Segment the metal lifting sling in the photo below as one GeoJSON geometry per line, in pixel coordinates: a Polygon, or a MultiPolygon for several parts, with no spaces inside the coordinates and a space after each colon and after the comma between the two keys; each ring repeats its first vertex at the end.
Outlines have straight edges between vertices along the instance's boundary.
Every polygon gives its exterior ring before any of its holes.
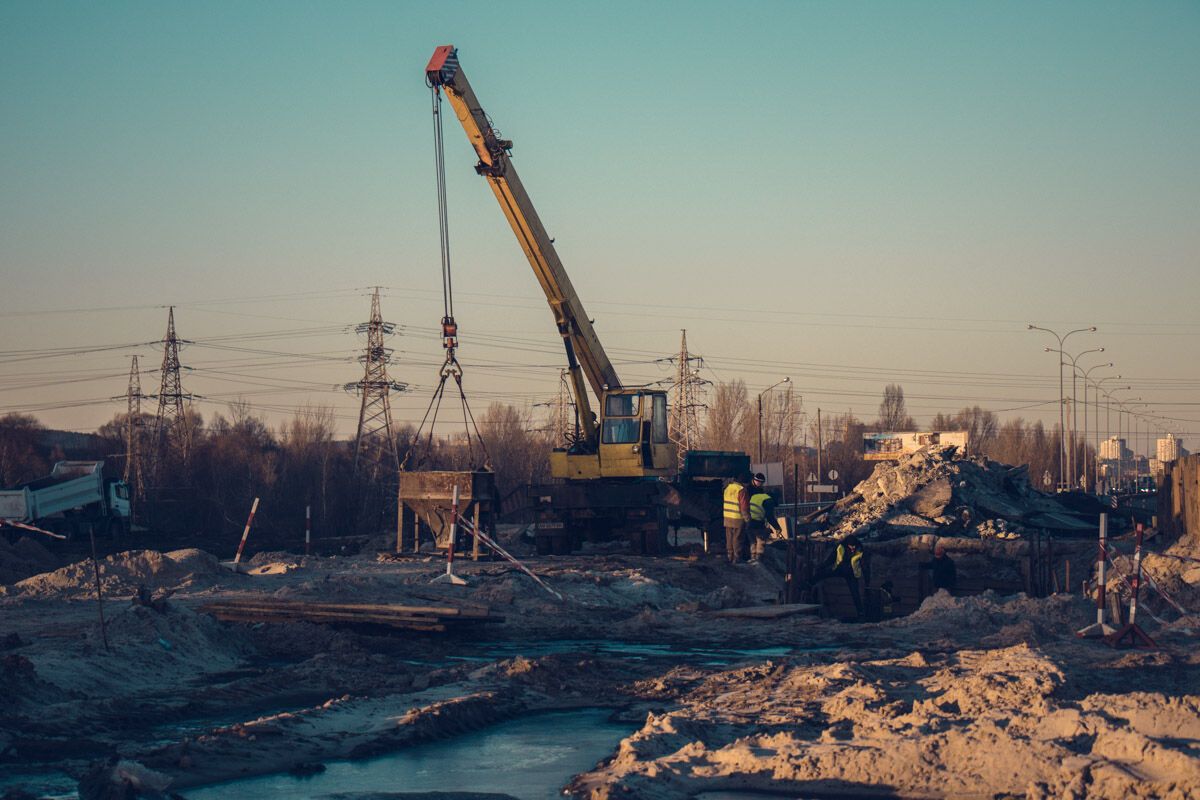
{"type": "MultiPolygon", "coordinates": [[[[441,323],[445,360],[439,371],[439,383],[434,391],[426,411],[401,464],[401,470],[406,468],[428,420],[429,426],[425,449],[426,456],[432,452],[432,441],[438,413],[443,399],[447,380],[452,377],[458,390],[468,450],[468,459],[472,467],[491,468],[490,457],[471,410],[462,384],[463,369],[456,356],[458,331],[454,316],[449,234],[441,105],[441,94],[432,87],[432,110],[434,130],[435,162],[444,313],[441,323]],[[483,461],[481,465],[475,464],[475,452],[472,433],[478,441],[483,461]]],[[[414,467],[422,462],[419,457],[414,467]]]]}

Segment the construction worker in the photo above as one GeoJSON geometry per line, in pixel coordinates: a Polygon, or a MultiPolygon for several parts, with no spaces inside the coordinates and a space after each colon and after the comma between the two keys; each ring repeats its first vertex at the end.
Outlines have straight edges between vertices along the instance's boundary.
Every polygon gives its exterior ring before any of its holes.
{"type": "Polygon", "coordinates": [[[751,519],[747,486],[751,482],[748,474],[740,478],[732,479],[725,488],[723,498],[723,514],[726,538],[726,551],[729,562],[734,565],[739,562],[744,541],[745,528],[751,519]]]}
{"type": "Polygon", "coordinates": [[[953,560],[949,558],[943,545],[939,542],[935,546],[932,560],[918,564],[920,571],[929,570],[931,574],[933,593],[943,589],[952,595],[955,591],[957,582],[956,567],[953,560]]]}
{"type": "Polygon", "coordinates": [[[807,584],[810,587],[826,579],[833,577],[843,577],[850,592],[856,611],[857,618],[861,621],[864,617],[863,603],[858,581],[865,576],[869,585],[869,565],[865,560],[863,548],[857,537],[851,533],[839,542],[833,551],[807,584]]]}
{"type": "Polygon", "coordinates": [[[750,542],[750,563],[756,563],[763,553],[772,533],[780,532],[776,521],[775,504],[774,498],[764,490],[765,474],[756,472],[752,478],[749,501],[751,520],[747,529],[750,542]]]}

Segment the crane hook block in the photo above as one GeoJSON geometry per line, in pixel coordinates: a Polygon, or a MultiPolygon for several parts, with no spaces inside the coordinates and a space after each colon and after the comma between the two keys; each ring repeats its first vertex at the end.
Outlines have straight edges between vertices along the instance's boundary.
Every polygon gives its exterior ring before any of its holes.
{"type": "Polygon", "coordinates": [[[459,63],[456,48],[450,44],[436,48],[426,68],[427,83],[432,87],[437,87],[447,84],[452,84],[455,75],[459,69],[459,63]]]}
{"type": "Polygon", "coordinates": [[[443,340],[443,346],[447,349],[452,349],[457,347],[457,325],[453,317],[449,316],[445,316],[442,320],[443,340]]]}

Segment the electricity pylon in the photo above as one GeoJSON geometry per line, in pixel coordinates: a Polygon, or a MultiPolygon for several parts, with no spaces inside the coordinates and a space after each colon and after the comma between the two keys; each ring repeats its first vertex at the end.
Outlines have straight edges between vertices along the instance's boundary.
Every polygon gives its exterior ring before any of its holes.
{"type": "Polygon", "coordinates": [[[576,415],[576,408],[567,377],[567,370],[560,370],[560,379],[559,390],[554,403],[552,422],[555,446],[570,447],[577,442],[579,435],[579,425],[576,415]]]}
{"type": "Polygon", "coordinates": [[[145,498],[145,483],[143,471],[142,435],[141,430],[143,425],[141,409],[141,401],[144,396],[141,391],[140,376],[137,355],[132,355],[127,392],[127,416],[125,429],[126,449],[123,479],[130,489],[131,497],[134,503],[139,503],[145,498]]]}
{"type": "Polygon", "coordinates": [[[678,466],[682,470],[686,451],[700,447],[699,410],[705,407],[703,401],[703,387],[710,382],[699,377],[699,372],[703,364],[703,358],[689,354],[687,345],[686,330],[682,330],[680,351],[676,358],[676,375],[671,390],[675,395],[669,418],[669,439],[676,445],[678,466]]]}
{"type": "Polygon", "coordinates": [[[184,400],[192,400],[192,395],[183,391],[181,384],[179,354],[179,344],[188,342],[177,338],[175,327],[173,305],[169,309],[167,333],[163,340],[164,352],[161,370],[161,382],[158,394],[153,396],[158,399],[158,404],[154,428],[154,459],[156,476],[168,448],[176,448],[184,461],[188,458],[190,447],[190,432],[185,415],[184,400]]]}
{"type": "Polygon", "coordinates": [[[385,337],[394,334],[397,325],[382,320],[378,287],[374,288],[372,296],[370,321],[356,325],[356,332],[367,337],[365,353],[358,358],[364,365],[364,377],[357,382],[345,384],[344,389],[358,393],[361,397],[360,413],[355,443],[355,474],[366,474],[373,480],[383,475],[394,477],[398,475],[400,463],[394,435],[389,396],[392,391],[403,392],[408,385],[388,379],[387,368],[393,351],[384,345],[385,337]]]}

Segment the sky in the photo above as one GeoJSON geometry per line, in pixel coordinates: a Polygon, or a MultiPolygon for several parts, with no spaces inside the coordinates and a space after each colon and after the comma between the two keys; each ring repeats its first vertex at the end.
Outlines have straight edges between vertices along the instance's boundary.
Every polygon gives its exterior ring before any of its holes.
{"type": "MultiPolygon", "coordinates": [[[[90,431],[123,410],[131,356],[138,355],[144,392],[156,391],[168,305],[175,305],[185,386],[206,418],[242,399],[277,425],[303,404],[334,407],[341,435],[354,435],[358,400],[341,387],[362,377],[355,324],[368,318],[370,287],[381,286],[384,317],[398,325],[390,376],[412,387],[392,400],[397,420],[419,422],[438,377],[442,304],[430,93],[422,71],[436,45],[452,44],[492,123],[514,143],[513,161],[625,384],[670,380],[682,328],[709,381],[745,380],[752,395],[789,376],[805,409],[875,418],[884,385],[902,384],[917,422],[976,403],[1005,417],[1058,421],[1058,360],[1055,335],[1026,329],[1030,323],[1069,335],[1064,349],[1091,373],[1142,413],[1145,430],[1172,431],[1194,449],[1200,436],[1200,224],[1200,3],[864,2],[586,3],[214,2],[4,2],[0,8],[0,412],[32,413],[50,427],[90,431]]],[[[542,294],[453,117],[445,130],[450,243],[465,386],[476,409],[496,400],[539,411],[556,394],[563,353],[542,294]]]]}

